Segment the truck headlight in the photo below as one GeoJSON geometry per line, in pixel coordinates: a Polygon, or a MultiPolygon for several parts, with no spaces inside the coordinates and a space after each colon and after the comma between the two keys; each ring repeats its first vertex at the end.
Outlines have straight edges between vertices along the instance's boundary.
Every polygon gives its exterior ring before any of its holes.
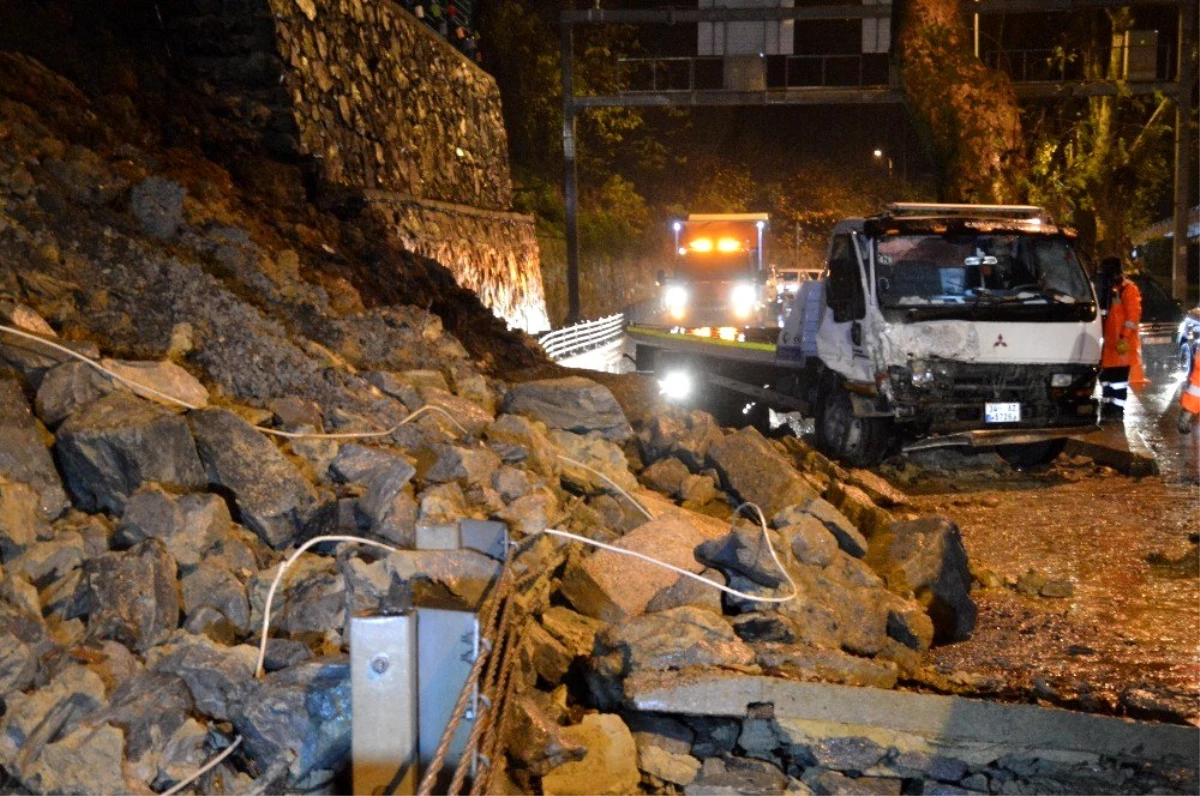
{"type": "Polygon", "coordinates": [[[1073,374],[1063,373],[1056,373],[1051,376],[1050,386],[1053,388],[1063,388],[1070,387],[1074,380],[1073,374]]]}
{"type": "Polygon", "coordinates": [[[659,382],[660,392],[667,400],[678,401],[685,400],[692,392],[692,378],[686,371],[676,370],[667,372],[659,382]]]}
{"type": "Polygon", "coordinates": [[[933,369],[929,366],[927,362],[919,360],[915,360],[910,363],[912,383],[917,386],[924,386],[933,384],[936,380],[937,376],[933,369]]]}
{"type": "Polygon", "coordinates": [[[731,303],[734,315],[739,318],[746,318],[751,314],[757,299],[756,293],[754,285],[745,283],[739,283],[733,287],[731,295],[731,303]]]}
{"type": "Polygon", "coordinates": [[[665,288],[664,297],[664,304],[666,308],[674,317],[681,318],[687,305],[689,296],[686,288],[680,285],[671,285],[665,288]]]}

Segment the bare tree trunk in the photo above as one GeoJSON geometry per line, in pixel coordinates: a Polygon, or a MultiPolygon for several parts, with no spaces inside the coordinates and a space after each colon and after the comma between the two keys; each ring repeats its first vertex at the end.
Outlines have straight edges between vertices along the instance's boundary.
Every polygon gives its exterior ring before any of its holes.
{"type": "Polygon", "coordinates": [[[1019,110],[1015,94],[1008,76],[986,68],[972,53],[970,33],[962,17],[958,0],[907,0],[900,5],[897,49],[902,80],[912,111],[926,129],[942,168],[941,194],[944,200],[990,203],[1020,202],[1024,195],[1025,157],[1019,110]]]}

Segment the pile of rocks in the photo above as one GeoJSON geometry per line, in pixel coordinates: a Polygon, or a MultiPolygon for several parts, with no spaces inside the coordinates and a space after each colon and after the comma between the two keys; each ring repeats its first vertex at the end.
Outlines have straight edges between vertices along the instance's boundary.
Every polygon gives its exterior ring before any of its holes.
{"type": "MultiPolygon", "coordinates": [[[[938,520],[892,523],[865,490],[888,490],[865,474],[796,470],[792,453],[748,429],[728,433],[703,414],[661,416],[636,435],[607,389],[578,377],[513,385],[432,369],[369,372],[361,379],[407,423],[363,440],[272,436],[260,429],[298,433],[377,428],[369,419],[292,396],[271,398],[263,409],[222,399],[171,361],[104,361],[106,368],[142,386],[131,386],[29,340],[3,336],[0,355],[12,373],[0,383],[0,693],[7,695],[0,725],[0,766],[21,787],[34,792],[144,792],[170,787],[239,735],[243,748],[200,781],[202,790],[242,791],[258,783],[304,789],[322,784],[346,764],[349,745],[347,617],[430,606],[477,610],[500,565],[477,551],[413,550],[418,526],[470,518],[502,520],[519,539],[554,525],[664,560],[749,595],[784,596],[795,582],[798,599],[772,604],[720,592],[666,570],[542,537],[522,565],[543,572],[523,597],[526,615],[523,690],[513,707],[543,739],[511,739],[512,777],[519,787],[560,793],[596,787],[575,769],[584,748],[570,735],[626,726],[617,714],[641,679],[666,672],[716,668],[891,687],[938,633],[949,638],[970,630],[964,557],[953,526],[938,520]],[[286,552],[316,535],[351,534],[401,548],[390,555],[356,545],[318,547],[298,557],[276,597],[263,678],[253,677],[266,593],[286,552]],[[731,523],[734,502],[755,501],[771,521],[770,540],[784,569],[775,563],[757,525],[731,523]],[[872,545],[848,515],[868,518],[886,532],[872,545]],[[651,519],[612,487],[638,494],[651,519]]],[[[704,759],[735,751],[716,724],[686,753],[664,747],[612,749],[604,770],[661,788],[691,783],[704,759]]],[[[34,311],[10,302],[3,321],[49,339],[54,331],[34,311]]],[[[96,346],[78,341],[70,345],[96,357],[96,346]]]]}

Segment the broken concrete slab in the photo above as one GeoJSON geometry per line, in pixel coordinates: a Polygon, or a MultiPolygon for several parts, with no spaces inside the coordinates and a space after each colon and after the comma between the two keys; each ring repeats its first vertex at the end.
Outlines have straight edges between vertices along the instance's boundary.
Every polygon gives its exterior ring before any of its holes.
{"type": "Polygon", "coordinates": [[[1064,451],[1067,455],[1082,455],[1131,477],[1141,477],[1159,474],[1159,468],[1152,451],[1135,429],[1126,429],[1119,425],[1101,427],[1086,435],[1068,438],[1064,451]]]}
{"type": "Polygon", "coordinates": [[[822,737],[864,737],[903,751],[923,749],[983,766],[1007,750],[1024,751],[1060,760],[1088,760],[1103,756],[1133,761],[1194,766],[1200,731],[1195,727],[1148,723],[1031,705],[997,703],[956,697],[865,688],[714,671],[694,672],[646,672],[626,683],[627,706],[636,710],[699,716],[747,717],[751,705],[771,703],[779,727],[803,727],[806,733],[819,732],[822,737]]]}

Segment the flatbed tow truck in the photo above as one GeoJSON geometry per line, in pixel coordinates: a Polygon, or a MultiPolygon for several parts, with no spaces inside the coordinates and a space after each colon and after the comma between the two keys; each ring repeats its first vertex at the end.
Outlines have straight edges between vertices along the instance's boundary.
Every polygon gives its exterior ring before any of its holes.
{"type": "Polygon", "coordinates": [[[1054,458],[1069,438],[1095,431],[1099,411],[1093,395],[1100,354],[1101,330],[1096,298],[1075,246],[1073,230],[1057,226],[1040,207],[893,203],[875,217],[842,221],[834,228],[824,277],[802,283],[782,329],[678,329],[633,324],[626,331],[636,346],[638,370],[715,385],[750,397],[778,410],[796,411],[815,420],[817,443],[825,452],[853,466],[872,466],[892,451],[948,446],[993,447],[1014,465],[1029,466],[1054,458]]]}

